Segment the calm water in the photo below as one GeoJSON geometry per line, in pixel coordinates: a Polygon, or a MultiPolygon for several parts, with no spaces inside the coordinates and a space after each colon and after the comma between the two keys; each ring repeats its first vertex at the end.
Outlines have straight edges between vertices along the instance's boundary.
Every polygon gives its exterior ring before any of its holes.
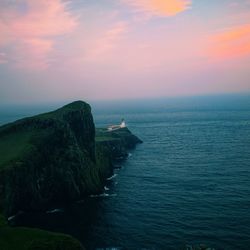
{"type": "Polygon", "coordinates": [[[89,250],[107,247],[121,247],[121,249],[179,249],[186,244],[204,243],[217,249],[224,249],[233,250],[237,249],[246,250],[250,248],[250,107],[236,110],[216,108],[202,110],[181,108],[172,110],[158,108],[143,110],[132,109],[128,111],[125,107],[121,112],[95,112],[95,119],[97,126],[103,126],[119,121],[121,116],[126,118],[129,128],[144,141],[132,154],[126,162],[121,163],[122,168],[116,172],[117,176],[107,183],[107,196],[90,198],[86,201],[65,208],[62,213],[31,215],[19,223],[69,233],[78,238],[89,250]]]}

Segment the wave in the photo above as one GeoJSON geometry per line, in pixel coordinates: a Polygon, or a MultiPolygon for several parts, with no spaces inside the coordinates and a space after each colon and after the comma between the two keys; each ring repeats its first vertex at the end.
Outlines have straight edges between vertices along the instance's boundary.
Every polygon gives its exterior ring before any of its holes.
{"type": "Polygon", "coordinates": [[[9,222],[13,220],[20,215],[24,213],[25,212],[20,211],[19,210],[16,214],[9,217],[7,219],[9,222]]]}
{"type": "Polygon", "coordinates": [[[117,175],[118,174],[115,174],[110,177],[105,180],[110,180],[114,179],[117,175]]]}
{"type": "Polygon", "coordinates": [[[113,194],[101,193],[103,194],[94,195],[90,195],[91,198],[107,197],[113,197],[117,196],[117,194],[113,194]]]}
{"type": "Polygon", "coordinates": [[[54,209],[46,211],[47,214],[59,213],[64,212],[64,210],[60,208],[55,208],[57,209],[54,209]]]}

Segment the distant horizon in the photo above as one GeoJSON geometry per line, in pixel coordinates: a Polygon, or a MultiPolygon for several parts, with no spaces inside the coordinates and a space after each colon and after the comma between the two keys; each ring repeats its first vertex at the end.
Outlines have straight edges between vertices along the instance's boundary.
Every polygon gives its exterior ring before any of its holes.
{"type": "Polygon", "coordinates": [[[250,91],[248,92],[224,93],[210,93],[193,95],[189,95],[167,96],[145,97],[133,98],[111,99],[92,99],[82,98],[54,100],[40,101],[31,101],[13,102],[13,100],[3,102],[2,103],[0,99],[0,107],[9,106],[28,106],[33,105],[38,106],[59,105],[65,105],[72,102],[77,101],[82,101],[86,102],[90,104],[92,103],[96,104],[101,103],[122,103],[131,102],[133,103],[146,101],[150,101],[154,102],[155,101],[179,100],[188,99],[186,100],[205,98],[210,98],[214,97],[218,98],[220,97],[224,98],[241,97],[250,97],[250,91]]]}
{"type": "MultiPolygon", "coordinates": [[[[111,115],[115,115],[121,118],[126,118],[128,114],[136,114],[139,112],[140,114],[170,112],[168,113],[177,112],[202,112],[213,111],[217,112],[220,111],[225,112],[223,111],[233,112],[232,115],[236,112],[250,112],[250,93],[242,93],[240,94],[221,94],[211,95],[176,97],[153,98],[126,100],[116,100],[94,101],[80,100],[89,103],[92,109],[92,113],[94,118],[99,115],[105,117],[111,115]]],[[[0,126],[23,118],[53,111],[74,101],[80,101],[78,100],[65,100],[65,101],[22,104],[10,104],[0,105],[0,126]]],[[[119,122],[119,118],[118,120],[115,122],[119,122]]]]}

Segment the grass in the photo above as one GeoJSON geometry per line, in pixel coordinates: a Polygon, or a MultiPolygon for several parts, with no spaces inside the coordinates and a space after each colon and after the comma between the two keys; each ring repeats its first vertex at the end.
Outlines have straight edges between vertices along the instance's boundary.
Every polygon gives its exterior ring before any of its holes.
{"type": "Polygon", "coordinates": [[[19,131],[17,132],[8,134],[0,136],[0,169],[7,165],[12,161],[15,161],[19,159],[23,154],[27,152],[32,148],[32,144],[30,144],[30,139],[35,131],[19,131]]]}
{"type": "MultiPolygon", "coordinates": [[[[24,119],[8,124],[4,125],[0,127],[0,171],[5,168],[11,167],[13,162],[22,161],[25,156],[29,155],[36,144],[38,142],[43,138],[47,139],[54,127],[46,126],[46,121],[44,120],[50,119],[62,121],[66,113],[73,111],[90,112],[90,106],[83,102],[80,101],[67,105],[62,108],[55,111],[24,119]],[[39,123],[45,126],[39,127],[39,123]]],[[[81,250],[83,249],[79,241],[69,236],[62,234],[49,232],[37,229],[21,228],[13,228],[8,226],[4,217],[0,213],[0,250],[76,250],[81,250]]],[[[14,185],[13,188],[17,188],[14,185]]]]}
{"type": "Polygon", "coordinates": [[[96,142],[108,141],[119,140],[119,138],[115,138],[106,136],[96,136],[95,139],[96,142]]]}
{"type": "Polygon", "coordinates": [[[5,218],[1,213],[0,216],[0,227],[8,225],[7,224],[7,223],[5,218]]]}
{"type": "Polygon", "coordinates": [[[79,241],[70,236],[64,234],[58,233],[54,233],[42,230],[36,229],[32,229],[21,227],[9,227],[3,215],[0,213],[0,249],[3,250],[62,250],[84,250],[79,242],[79,241]]]}
{"type": "Polygon", "coordinates": [[[110,141],[116,140],[120,139],[116,137],[118,136],[114,136],[113,133],[109,132],[107,132],[107,129],[105,129],[97,128],[96,131],[95,141],[97,142],[110,141]]]}
{"type": "Polygon", "coordinates": [[[91,108],[90,108],[89,104],[86,103],[82,101],[76,101],[57,109],[57,110],[46,113],[41,114],[34,116],[35,118],[44,119],[53,119],[62,120],[65,113],[73,111],[86,110],[84,111],[90,112],[91,108]]]}
{"type": "Polygon", "coordinates": [[[69,236],[63,234],[57,233],[53,233],[46,231],[37,229],[21,228],[13,228],[6,226],[2,226],[0,229],[0,249],[3,250],[62,250],[79,250],[83,249],[80,243],[76,240],[69,236]]]}
{"type": "Polygon", "coordinates": [[[30,140],[33,135],[38,134],[35,128],[29,127],[22,129],[17,128],[16,130],[12,130],[9,134],[8,130],[13,126],[17,126],[22,125],[23,121],[27,121],[31,119],[38,119],[42,122],[44,120],[50,119],[59,120],[63,119],[64,114],[71,111],[80,110],[86,110],[90,112],[90,106],[82,101],[76,101],[61,108],[51,112],[42,114],[32,117],[16,121],[16,122],[0,126],[0,169],[3,169],[3,167],[7,167],[12,162],[17,161],[22,158],[22,155],[28,152],[32,148],[32,144],[30,140]]]}
{"type": "Polygon", "coordinates": [[[129,132],[130,131],[126,128],[124,128],[116,130],[109,132],[104,128],[96,128],[96,135],[95,140],[96,142],[109,141],[119,140],[121,137],[122,136],[127,135],[129,132]]]}

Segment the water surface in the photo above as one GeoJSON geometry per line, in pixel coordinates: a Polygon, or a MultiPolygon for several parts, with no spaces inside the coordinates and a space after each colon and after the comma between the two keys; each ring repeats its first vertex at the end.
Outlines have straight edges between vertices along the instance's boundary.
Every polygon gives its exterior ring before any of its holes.
{"type": "Polygon", "coordinates": [[[124,249],[179,249],[186,244],[193,244],[204,243],[217,249],[233,250],[237,249],[246,250],[250,248],[250,182],[250,105],[236,106],[231,105],[222,106],[218,108],[212,104],[202,108],[193,105],[183,105],[168,109],[163,104],[145,108],[137,107],[132,108],[119,107],[119,109],[106,111],[94,107],[94,116],[97,127],[119,122],[124,116],[131,131],[140,137],[144,142],[131,152],[131,157],[121,164],[122,169],[116,170],[117,176],[107,183],[106,197],[93,197],[64,209],[63,213],[31,215],[21,222],[26,225],[37,226],[48,229],[68,233],[78,238],[89,250],[107,247],[120,247],[124,249]]]}

